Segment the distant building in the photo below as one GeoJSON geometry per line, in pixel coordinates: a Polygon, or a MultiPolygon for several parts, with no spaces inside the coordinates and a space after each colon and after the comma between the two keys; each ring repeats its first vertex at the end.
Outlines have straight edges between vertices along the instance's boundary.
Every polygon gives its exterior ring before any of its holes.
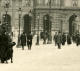
{"type": "Polygon", "coordinates": [[[80,29],[80,23],[79,25],[80,20],[79,19],[76,21],[74,20],[71,25],[69,21],[70,19],[70,18],[74,13],[77,19],[77,17],[80,18],[80,4],[79,6],[80,2],[79,0],[35,0],[35,5],[34,3],[35,7],[34,8],[36,16],[35,18],[36,18],[35,22],[36,20],[35,24],[36,22],[35,27],[36,29],[37,25],[37,16],[39,13],[40,17],[40,23],[39,21],[40,25],[40,31],[44,30],[43,29],[43,17],[47,14],[49,14],[51,16],[52,26],[52,31],[56,31],[60,30],[61,32],[65,32],[70,33],[75,32],[80,29]]]}
{"type": "MultiPolygon", "coordinates": [[[[36,31],[40,30],[38,31],[43,31],[43,25],[44,27],[43,20],[44,16],[47,14],[49,14],[51,18],[50,17],[52,24],[52,29],[50,30],[54,31],[58,31],[59,30],[63,32],[72,32],[69,30],[73,30],[74,28],[69,28],[73,26],[74,25],[70,25],[69,20],[70,18],[73,14],[74,12],[75,14],[78,18],[80,18],[80,5],[79,7],[80,1],[78,0],[0,0],[0,19],[2,23],[8,22],[9,24],[9,28],[13,31],[17,31],[18,33],[19,29],[19,21],[20,23],[20,31],[22,32],[24,30],[28,32],[26,33],[36,31]],[[19,8],[21,8],[21,18],[19,18],[19,8]],[[32,17],[28,20],[28,16],[32,17]],[[31,19],[31,22],[29,22],[30,19],[31,19]],[[7,17],[5,17],[6,15],[7,13],[7,17]],[[39,19],[38,21],[38,17],[39,15],[39,19]],[[39,28],[38,26],[39,24],[39,28]],[[5,20],[7,21],[4,21],[5,20]],[[30,23],[32,24],[29,24],[30,23]]],[[[73,21],[75,22],[75,31],[80,29],[80,25],[79,23],[80,21],[79,20],[77,21],[73,21]]]]}
{"type": "Polygon", "coordinates": [[[4,23],[2,24],[7,23],[8,23],[9,29],[9,30],[13,31],[17,31],[18,33],[19,29],[19,21],[20,23],[20,30],[22,33],[24,26],[24,16],[28,14],[29,14],[30,10],[34,9],[33,8],[33,1],[31,0],[0,0],[0,19],[1,23],[4,23]],[[21,16],[19,19],[19,8],[21,8],[21,16]]]}

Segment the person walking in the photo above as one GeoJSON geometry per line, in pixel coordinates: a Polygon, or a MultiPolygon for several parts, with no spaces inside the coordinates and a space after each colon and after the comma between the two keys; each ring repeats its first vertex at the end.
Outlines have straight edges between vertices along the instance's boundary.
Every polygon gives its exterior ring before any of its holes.
{"type": "Polygon", "coordinates": [[[24,46],[26,46],[26,34],[23,32],[21,35],[20,40],[21,38],[21,42],[22,50],[24,50],[24,46]]]}
{"type": "Polygon", "coordinates": [[[69,33],[67,36],[67,43],[68,45],[72,44],[71,39],[71,37],[69,33]]]}
{"type": "Polygon", "coordinates": [[[57,40],[58,49],[61,49],[61,45],[62,39],[60,31],[59,33],[58,31],[57,40]]]}
{"type": "Polygon", "coordinates": [[[80,34],[78,32],[76,35],[76,44],[77,46],[80,45],[80,34]]]}
{"type": "Polygon", "coordinates": [[[65,45],[66,40],[66,36],[64,32],[62,35],[62,45],[65,45]]]}
{"type": "Polygon", "coordinates": [[[32,44],[32,38],[33,40],[32,35],[30,32],[27,36],[27,42],[28,50],[31,50],[32,44]]]}
{"type": "Polygon", "coordinates": [[[58,35],[56,31],[55,34],[53,38],[53,39],[55,43],[55,47],[57,44],[57,37],[58,35]]]}

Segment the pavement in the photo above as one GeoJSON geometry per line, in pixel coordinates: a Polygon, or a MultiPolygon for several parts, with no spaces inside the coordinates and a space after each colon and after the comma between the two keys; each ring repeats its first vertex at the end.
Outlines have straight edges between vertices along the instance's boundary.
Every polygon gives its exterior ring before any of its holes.
{"type": "MultiPolygon", "coordinates": [[[[58,47],[54,45],[54,42],[53,44],[49,44],[45,45],[45,44],[43,45],[41,41],[39,46],[34,44],[33,43],[32,50],[28,50],[27,46],[26,45],[24,50],[23,51],[21,47],[19,48],[15,47],[17,46],[13,47],[14,51],[13,56],[13,63],[10,63],[10,60],[8,61],[9,63],[7,64],[3,63],[5,64],[1,64],[0,62],[0,71],[80,71],[80,46],[77,47],[75,44],[69,45],[66,44],[64,47],[63,45],[61,49],[56,48],[58,47]]],[[[36,42],[35,40],[34,42],[36,42]]]]}

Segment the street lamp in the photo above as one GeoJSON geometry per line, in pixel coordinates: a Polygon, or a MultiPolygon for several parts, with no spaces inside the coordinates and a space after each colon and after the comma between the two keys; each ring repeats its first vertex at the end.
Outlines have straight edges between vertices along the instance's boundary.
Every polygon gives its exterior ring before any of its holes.
{"type": "Polygon", "coordinates": [[[40,17],[39,12],[37,17],[38,21],[38,29],[37,36],[37,40],[36,45],[39,45],[39,26],[40,28],[39,21],[40,17]]]}
{"type": "Polygon", "coordinates": [[[6,15],[4,14],[3,13],[3,18],[2,25],[5,31],[7,32],[8,30],[8,24],[6,19],[6,15]]]}
{"type": "Polygon", "coordinates": [[[5,1],[4,10],[5,8],[5,14],[3,16],[3,23],[5,26],[6,31],[8,31],[8,23],[7,14],[9,6],[9,1],[5,1]]]}
{"type": "Polygon", "coordinates": [[[19,10],[19,36],[20,34],[20,27],[21,21],[20,23],[21,17],[21,8],[19,8],[18,12],[19,10]]]}
{"type": "Polygon", "coordinates": [[[10,2],[9,1],[5,1],[5,6],[4,6],[6,14],[7,14],[10,2]]]}
{"type": "Polygon", "coordinates": [[[47,44],[51,44],[52,42],[51,30],[52,23],[51,22],[51,15],[50,17],[51,11],[51,0],[49,0],[49,29],[48,40],[47,44]]]}
{"type": "Polygon", "coordinates": [[[22,11],[20,7],[18,11],[19,13],[19,29],[18,40],[18,47],[20,44],[20,28],[21,20],[20,22],[21,18],[21,11],[22,11]]]}
{"type": "Polygon", "coordinates": [[[63,21],[62,19],[60,23],[62,24],[60,24],[61,26],[60,31],[61,29],[61,35],[63,32],[63,21]]]}

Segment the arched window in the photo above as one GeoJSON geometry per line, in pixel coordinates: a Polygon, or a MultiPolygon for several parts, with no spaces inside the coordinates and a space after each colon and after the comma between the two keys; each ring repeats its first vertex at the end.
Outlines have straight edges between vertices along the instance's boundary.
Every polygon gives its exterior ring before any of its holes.
{"type": "Polygon", "coordinates": [[[72,0],[72,7],[77,7],[78,5],[78,0],[72,0]]]}

